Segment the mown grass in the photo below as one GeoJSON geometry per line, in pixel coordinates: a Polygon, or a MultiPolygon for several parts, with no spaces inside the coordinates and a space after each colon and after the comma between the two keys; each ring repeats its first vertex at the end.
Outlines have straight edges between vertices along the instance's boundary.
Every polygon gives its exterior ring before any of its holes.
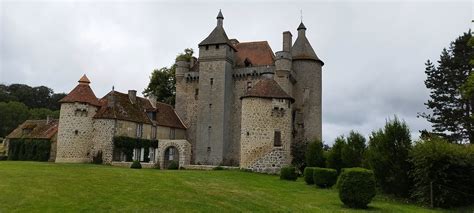
{"type": "Polygon", "coordinates": [[[107,211],[160,212],[168,211],[179,212],[188,211],[210,212],[223,211],[227,212],[254,211],[282,211],[335,212],[370,211],[393,212],[435,212],[441,210],[433,210],[410,204],[401,203],[378,195],[366,210],[355,210],[344,207],[340,201],[336,190],[320,189],[307,185],[300,179],[295,182],[279,180],[279,177],[238,171],[202,171],[180,170],[179,171],[146,169],[137,170],[107,166],[87,164],[64,164],[29,162],[0,161],[0,212],[18,211],[22,212],[41,211],[57,212],[72,211],[101,212],[107,211]]]}

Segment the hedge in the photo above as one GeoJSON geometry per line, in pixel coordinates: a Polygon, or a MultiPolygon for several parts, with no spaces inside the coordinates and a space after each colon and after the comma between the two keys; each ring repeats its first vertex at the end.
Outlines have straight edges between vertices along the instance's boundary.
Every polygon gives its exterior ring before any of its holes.
{"type": "Polygon", "coordinates": [[[469,205],[474,203],[474,145],[462,145],[450,143],[440,138],[433,138],[426,141],[418,141],[410,153],[410,161],[413,167],[410,172],[410,176],[413,178],[414,184],[411,195],[413,199],[424,204],[431,204],[430,196],[432,184],[433,203],[434,207],[440,207],[445,208],[469,205]]]}
{"type": "Polygon", "coordinates": [[[370,170],[365,169],[361,168],[344,168],[342,172],[338,179],[337,184],[339,195],[340,200],[346,205],[352,208],[366,208],[376,194],[375,180],[374,173],[370,170]]]}
{"type": "MultiPolygon", "coordinates": [[[[117,136],[113,138],[114,146],[116,148],[120,149],[126,156],[126,160],[128,161],[132,161],[133,155],[133,150],[136,148],[146,148],[145,151],[145,156],[149,156],[148,155],[149,150],[147,148],[151,147],[153,148],[157,148],[158,146],[158,140],[152,140],[122,136],[117,136]]],[[[147,161],[147,159],[144,160],[147,161]]]]}
{"type": "Polygon", "coordinates": [[[142,167],[140,162],[138,161],[133,161],[133,163],[132,163],[130,168],[135,169],[141,169],[142,167]]]}
{"type": "Polygon", "coordinates": [[[291,166],[289,166],[281,168],[280,177],[280,179],[285,180],[290,180],[295,181],[297,179],[297,175],[295,167],[291,166]]]}
{"type": "Polygon", "coordinates": [[[316,185],[322,188],[329,188],[333,186],[336,183],[337,179],[337,170],[328,168],[321,168],[317,167],[313,169],[313,180],[316,185]]]}
{"type": "Polygon", "coordinates": [[[314,183],[313,176],[314,168],[317,168],[315,167],[306,167],[304,170],[304,174],[303,172],[305,182],[309,185],[315,184],[314,183]]]}
{"type": "Polygon", "coordinates": [[[8,160],[18,160],[39,161],[48,161],[50,157],[51,141],[47,139],[27,139],[21,138],[23,139],[10,139],[8,146],[8,160]]]}

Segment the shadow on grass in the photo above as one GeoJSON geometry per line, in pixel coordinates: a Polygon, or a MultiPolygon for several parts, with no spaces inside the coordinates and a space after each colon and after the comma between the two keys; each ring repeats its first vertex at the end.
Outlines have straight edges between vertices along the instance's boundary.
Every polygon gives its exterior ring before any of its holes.
{"type": "Polygon", "coordinates": [[[368,205],[368,207],[366,208],[350,208],[349,206],[342,204],[343,205],[338,205],[338,207],[342,208],[340,209],[349,210],[354,210],[366,212],[370,212],[375,211],[379,212],[383,210],[381,209],[383,208],[375,207],[368,205]]]}

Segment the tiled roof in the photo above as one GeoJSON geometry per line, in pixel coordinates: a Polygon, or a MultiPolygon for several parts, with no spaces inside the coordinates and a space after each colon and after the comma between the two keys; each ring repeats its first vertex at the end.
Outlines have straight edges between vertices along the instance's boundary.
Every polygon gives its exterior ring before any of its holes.
{"type": "Polygon", "coordinates": [[[51,139],[56,133],[57,135],[58,127],[58,119],[49,120],[48,124],[46,120],[27,120],[23,123],[20,125],[8,135],[7,134],[6,138],[23,138],[46,139],[51,139]]]}
{"type": "Polygon", "coordinates": [[[100,106],[99,102],[97,98],[92,90],[89,85],[90,82],[85,75],[79,80],[79,84],[65,97],[63,98],[58,102],[63,103],[71,103],[78,102],[87,103],[96,106],[100,106]]]}
{"type": "Polygon", "coordinates": [[[267,41],[258,41],[254,42],[249,42],[237,43],[235,46],[237,50],[236,54],[236,58],[235,62],[237,67],[245,67],[245,60],[247,59],[251,62],[252,66],[274,65],[274,59],[275,57],[273,52],[267,41]]]}
{"type": "Polygon", "coordinates": [[[186,128],[176,113],[171,105],[165,104],[157,101],[156,108],[154,108],[148,99],[137,97],[137,103],[133,104],[130,100],[128,94],[121,93],[116,91],[113,91],[100,99],[101,107],[93,118],[103,118],[123,120],[141,123],[150,124],[157,124],[155,125],[184,129],[186,128]],[[157,121],[151,121],[146,112],[157,112],[157,121]],[[113,96],[114,103],[109,106],[108,101],[113,96]]]}
{"type": "Polygon", "coordinates": [[[280,87],[276,81],[270,78],[264,78],[258,82],[248,91],[241,98],[241,99],[249,97],[270,98],[268,99],[275,98],[284,99],[288,99],[294,102],[294,99],[289,95],[280,87]]]}

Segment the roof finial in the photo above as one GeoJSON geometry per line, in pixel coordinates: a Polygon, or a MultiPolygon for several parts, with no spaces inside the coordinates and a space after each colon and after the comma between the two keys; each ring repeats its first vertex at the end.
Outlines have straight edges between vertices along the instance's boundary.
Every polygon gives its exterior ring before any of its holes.
{"type": "Polygon", "coordinates": [[[303,13],[301,8],[300,10],[300,16],[301,24],[303,21],[303,13]]]}
{"type": "Polygon", "coordinates": [[[77,82],[79,82],[79,84],[87,85],[90,84],[90,81],[85,74],[80,78],[81,79],[77,82]]]}
{"type": "Polygon", "coordinates": [[[112,87],[112,91],[114,91],[114,84],[112,87]]]}
{"type": "Polygon", "coordinates": [[[217,18],[217,26],[223,27],[221,26],[223,26],[223,20],[224,18],[222,14],[221,10],[220,8],[217,18]]]}

